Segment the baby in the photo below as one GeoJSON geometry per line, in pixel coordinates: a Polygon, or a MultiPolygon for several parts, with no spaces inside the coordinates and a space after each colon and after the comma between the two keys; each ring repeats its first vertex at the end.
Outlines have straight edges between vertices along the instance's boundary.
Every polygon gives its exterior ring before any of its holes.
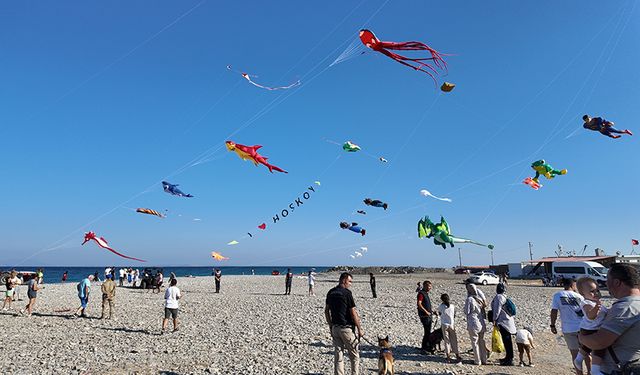
{"type": "Polygon", "coordinates": [[[534,367],[532,363],[531,353],[531,349],[535,348],[533,341],[533,337],[531,329],[532,328],[526,327],[525,328],[517,330],[516,335],[516,342],[519,354],[520,366],[525,366],[523,358],[524,352],[526,352],[529,362],[527,366],[534,367]]]}
{"type": "MultiPolygon", "coordinates": [[[[600,298],[601,296],[596,281],[588,277],[584,277],[577,280],[577,288],[579,293],[585,298],[580,304],[581,308],[584,314],[580,326],[580,333],[583,335],[589,335],[597,332],[603,321],[607,312],[607,308],[601,304],[600,298]]],[[[574,362],[575,367],[582,372],[582,364],[583,360],[587,359],[591,352],[591,375],[602,375],[600,368],[604,357],[608,349],[596,350],[593,351],[581,343],[579,352],[574,362]]]]}

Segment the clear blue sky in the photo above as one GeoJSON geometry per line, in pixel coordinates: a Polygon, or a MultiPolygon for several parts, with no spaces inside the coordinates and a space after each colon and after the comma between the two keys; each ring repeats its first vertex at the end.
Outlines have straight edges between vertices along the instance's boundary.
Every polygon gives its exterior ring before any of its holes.
{"type": "MultiPolygon", "coordinates": [[[[93,230],[119,251],[163,265],[213,265],[209,253],[215,250],[231,258],[225,265],[300,265],[367,264],[449,266],[458,264],[457,250],[437,247],[429,240],[417,240],[416,223],[422,215],[446,216],[455,235],[494,244],[496,263],[528,259],[527,241],[534,242],[534,257],[552,255],[558,243],[568,250],[599,247],[608,252],[630,251],[630,239],[640,237],[638,218],[640,83],[639,15],[632,2],[572,1],[348,1],[314,2],[166,1],[6,2],[0,5],[0,140],[1,166],[0,264],[63,265],[127,264],[93,243],[80,247],[84,231],[93,230]],[[367,53],[328,68],[329,64],[353,41],[364,25],[384,40],[396,41],[420,40],[448,55],[449,75],[438,78],[458,84],[452,93],[441,95],[428,76],[408,69],[378,53],[367,53]],[[243,161],[222,146],[229,137],[240,144],[263,144],[262,153],[290,174],[274,174],[243,161]],[[638,133],[615,141],[579,128],[583,113],[598,114],[638,133]],[[532,172],[528,164],[540,158],[569,171],[535,191],[519,183],[532,172]],[[300,78],[302,86],[288,91],[270,92],[254,87],[226,68],[227,64],[256,75],[259,83],[284,86],[300,78]],[[317,180],[323,183],[303,206],[275,225],[271,219],[317,180]],[[159,182],[165,178],[196,197],[189,200],[164,193],[159,182]],[[338,228],[339,221],[357,221],[368,230],[365,238],[338,228]],[[389,211],[366,207],[360,202],[367,196],[389,202],[389,211]],[[131,211],[139,206],[169,212],[165,220],[131,211]],[[362,153],[346,154],[334,142],[352,141],[364,148],[362,153]],[[420,188],[454,199],[452,204],[421,197],[420,188]],[[366,256],[355,261],[348,257],[362,245],[370,248],[366,256]],[[187,168],[204,153],[206,162],[187,168]],[[372,156],[384,156],[390,163],[382,164],[372,156]],[[255,227],[264,221],[268,226],[264,233],[255,227]],[[366,217],[353,213],[365,208],[366,217]],[[227,246],[235,238],[240,245],[227,246]]],[[[462,251],[465,264],[489,264],[488,249],[464,244],[462,251]]]]}

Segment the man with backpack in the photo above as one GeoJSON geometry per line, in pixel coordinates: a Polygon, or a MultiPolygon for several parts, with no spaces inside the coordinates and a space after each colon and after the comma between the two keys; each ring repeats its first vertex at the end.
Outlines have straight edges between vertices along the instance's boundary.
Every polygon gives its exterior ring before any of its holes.
{"type": "Polygon", "coordinates": [[[491,303],[493,323],[499,329],[506,353],[506,357],[500,360],[500,365],[505,366],[513,366],[514,364],[513,360],[514,358],[512,335],[515,335],[517,331],[514,317],[516,313],[515,304],[505,296],[506,288],[503,283],[499,283],[496,288],[496,295],[491,303]]]}

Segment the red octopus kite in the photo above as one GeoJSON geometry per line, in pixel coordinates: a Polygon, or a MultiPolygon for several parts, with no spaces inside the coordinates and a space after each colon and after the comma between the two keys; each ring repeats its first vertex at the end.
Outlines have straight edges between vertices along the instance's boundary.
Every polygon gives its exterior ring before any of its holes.
{"type": "Polygon", "coordinates": [[[102,237],[97,237],[95,233],[91,231],[87,233],[85,233],[83,245],[87,242],[91,240],[95,241],[99,246],[112,252],[117,255],[121,257],[138,261],[143,262],[147,262],[144,260],[127,256],[120,253],[109,247],[107,241],[102,237]]]}
{"type": "Polygon", "coordinates": [[[441,70],[447,70],[447,65],[442,56],[445,56],[422,42],[415,41],[401,42],[394,42],[380,41],[370,30],[362,29],[359,34],[360,39],[365,46],[375,51],[383,54],[402,64],[427,74],[435,81],[434,74],[438,74],[437,67],[441,70]],[[421,50],[428,51],[431,57],[417,58],[411,58],[389,51],[390,50],[403,50],[416,51],[421,50]],[[435,67],[423,61],[432,60],[435,67]]]}

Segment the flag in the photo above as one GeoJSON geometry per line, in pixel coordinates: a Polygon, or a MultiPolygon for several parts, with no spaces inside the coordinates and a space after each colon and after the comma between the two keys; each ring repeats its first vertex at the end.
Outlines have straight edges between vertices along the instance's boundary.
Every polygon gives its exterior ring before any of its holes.
{"type": "Polygon", "coordinates": [[[636,240],[637,239],[633,239],[631,240],[632,246],[635,246],[640,245],[640,241],[636,240]]]}

